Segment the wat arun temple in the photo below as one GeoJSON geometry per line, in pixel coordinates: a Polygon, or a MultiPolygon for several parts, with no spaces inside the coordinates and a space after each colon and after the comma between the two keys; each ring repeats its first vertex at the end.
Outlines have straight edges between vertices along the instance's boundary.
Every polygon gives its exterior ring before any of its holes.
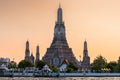
{"type": "Polygon", "coordinates": [[[46,53],[42,59],[44,60],[42,61],[45,61],[49,64],[53,65],[58,66],[62,64],[64,60],[68,60],[68,62],[71,61],[75,63],[77,62],[76,58],[75,58],[71,48],[70,49],[66,39],[66,32],[64,23],[62,19],[62,9],[60,6],[58,9],[57,16],[57,20],[55,24],[54,33],[54,37],[51,45],[50,48],[48,48],[46,53]]]}
{"type": "MultiPolygon", "coordinates": [[[[67,62],[72,62],[78,65],[79,65],[78,62],[79,62],[74,55],[73,51],[72,50],[69,46],[66,38],[66,34],[65,25],[63,21],[62,14],[62,9],[60,5],[57,11],[57,21],[55,23],[54,31],[54,35],[53,40],[50,46],[50,48],[47,48],[47,50],[45,54],[42,59],[43,61],[48,62],[46,63],[52,65],[56,66],[60,66],[63,62],[65,60],[69,61],[67,62]]],[[[85,49],[87,50],[83,50],[83,55],[84,53],[83,60],[84,58],[83,63],[84,61],[83,65],[85,69],[86,68],[88,69],[90,66],[90,59],[88,55],[87,46],[87,42],[85,41],[84,45],[84,49],[85,49]]]]}
{"type": "MultiPolygon", "coordinates": [[[[51,44],[49,48],[47,48],[47,50],[45,54],[42,58],[43,61],[50,65],[51,65],[55,66],[60,67],[65,61],[69,63],[70,62],[74,63],[76,65],[81,69],[85,71],[91,70],[90,69],[90,57],[88,55],[87,43],[86,39],[84,43],[83,56],[83,60],[78,61],[74,55],[74,52],[73,54],[72,48],[69,47],[66,37],[66,32],[64,23],[62,17],[62,9],[59,5],[59,7],[57,11],[57,21],[55,23],[54,32],[54,36],[51,44]]],[[[30,57],[29,42],[28,40],[26,43],[25,56],[25,60],[28,61],[29,61],[34,64],[40,60],[39,57],[40,55],[39,50],[39,46],[36,47],[36,60],[35,60],[32,52],[30,57]]]]}

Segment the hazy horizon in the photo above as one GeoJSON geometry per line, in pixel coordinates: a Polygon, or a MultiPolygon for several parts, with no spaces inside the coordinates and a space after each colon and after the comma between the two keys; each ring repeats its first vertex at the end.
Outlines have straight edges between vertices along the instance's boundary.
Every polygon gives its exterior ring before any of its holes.
{"type": "MultiPolygon", "coordinates": [[[[92,62],[96,56],[100,55],[100,54],[104,57],[109,61],[117,61],[120,53],[120,4],[119,6],[120,1],[118,0],[112,1],[114,0],[99,0],[101,1],[95,0],[83,0],[85,1],[79,0],[62,0],[60,1],[63,11],[63,19],[65,23],[66,33],[67,40],[70,48],[72,48],[74,54],[79,61],[79,55],[83,56],[83,45],[86,38],[88,45],[88,52],[92,62]]],[[[0,39],[1,37],[0,44],[0,57],[6,57],[11,59],[15,58],[15,61],[18,62],[23,59],[24,59],[25,53],[25,44],[27,40],[29,40],[30,46],[30,52],[33,52],[34,57],[36,53],[36,47],[39,43],[40,49],[40,58],[42,58],[46,52],[46,50],[50,45],[53,39],[53,37],[55,22],[57,19],[57,11],[59,4],[59,0],[34,0],[36,1],[30,0],[0,0],[0,39]]]]}

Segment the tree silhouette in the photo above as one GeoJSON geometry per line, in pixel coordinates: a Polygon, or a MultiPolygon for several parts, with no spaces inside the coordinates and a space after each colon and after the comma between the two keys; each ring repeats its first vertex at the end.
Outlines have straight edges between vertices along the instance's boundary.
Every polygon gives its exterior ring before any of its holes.
{"type": "Polygon", "coordinates": [[[101,55],[97,57],[96,57],[91,65],[93,73],[94,71],[97,72],[102,72],[102,68],[103,70],[105,68],[107,64],[107,60],[102,56],[101,55]]]}
{"type": "Polygon", "coordinates": [[[30,62],[25,60],[21,60],[18,65],[18,68],[22,68],[25,69],[27,67],[33,67],[34,65],[30,62]]]}

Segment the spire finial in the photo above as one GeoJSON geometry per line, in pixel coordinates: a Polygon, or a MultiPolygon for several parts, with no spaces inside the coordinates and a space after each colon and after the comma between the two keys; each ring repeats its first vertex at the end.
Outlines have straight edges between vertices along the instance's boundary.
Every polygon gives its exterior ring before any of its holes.
{"type": "Polygon", "coordinates": [[[62,10],[60,2],[60,0],[59,1],[59,6],[57,14],[57,21],[58,23],[62,23],[62,10]]]}
{"type": "Polygon", "coordinates": [[[86,37],[85,40],[86,42],[86,37]]]}
{"type": "Polygon", "coordinates": [[[87,50],[87,42],[85,38],[84,45],[84,50],[87,50]]]}
{"type": "Polygon", "coordinates": [[[60,0],[59,1],[59,8],[61,8],[61,5],[60,0]]]}
{"type": "Polygon", "coordinates": [[[27,38],[27,41],[29,41],[29,38],[27,38]]]}

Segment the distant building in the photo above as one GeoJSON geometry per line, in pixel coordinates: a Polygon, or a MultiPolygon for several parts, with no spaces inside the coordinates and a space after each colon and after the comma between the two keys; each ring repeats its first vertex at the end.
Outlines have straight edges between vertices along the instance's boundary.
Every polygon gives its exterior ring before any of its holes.
{"type": "Polygon", "coordinates": [[[64,60],[62,64],[59,68],[60,71],[66,71],[67,69],[67,65],[69,64],[67,60],[64,60]]]}
{"type": "Polygon", "coordinates": [[[8,58],[0,58],[0,65],[3,65],[7,67],[10,62],[10,59],[8,58]]]}
{"type": "Polygon", "coordinates": [[[88,55],[87,42],[86,40],[84,43],[84,45],[83,56],[82,67],[82,71],[90,71],[90,57],[88,55]]]}

